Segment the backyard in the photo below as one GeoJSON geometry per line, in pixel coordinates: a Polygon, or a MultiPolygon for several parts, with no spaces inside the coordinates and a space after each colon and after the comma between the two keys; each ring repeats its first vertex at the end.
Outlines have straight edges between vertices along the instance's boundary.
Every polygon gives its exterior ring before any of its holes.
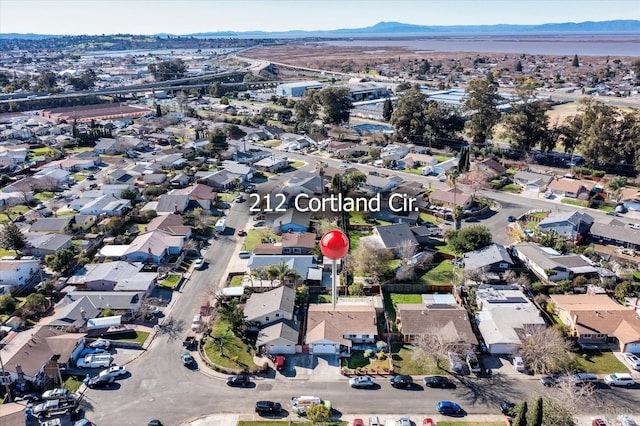
{"type": "Polygon", "coordinates": [[[433,286],[451,286],[454,275],[453,274],[453,263],[447,260],[443,260],[436,266],[430,269],[419,278],[418,277],[417,283],[422,284],[427,284],[433,286]]]}
{"type": "Polygon", "coordinates": [[[390,293],[384,292],[384,308],[388,315],[391,321],[395,321],[396,317],[396,308],[398,303],[403,304],[418,304],[423,303],[421,294],[412,294],[390,293]]]}

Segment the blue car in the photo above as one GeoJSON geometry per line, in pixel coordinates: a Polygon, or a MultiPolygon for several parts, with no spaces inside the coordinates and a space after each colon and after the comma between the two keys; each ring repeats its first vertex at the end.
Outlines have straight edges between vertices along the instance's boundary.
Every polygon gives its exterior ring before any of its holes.
{"type": "Polygon", "coordinates": [[[441,401],[436,404],[436,408],[439,413],[442,414],[459,414],[463,412],[462,408],[456,403],[455,402],[447,401],[441,401]]]}

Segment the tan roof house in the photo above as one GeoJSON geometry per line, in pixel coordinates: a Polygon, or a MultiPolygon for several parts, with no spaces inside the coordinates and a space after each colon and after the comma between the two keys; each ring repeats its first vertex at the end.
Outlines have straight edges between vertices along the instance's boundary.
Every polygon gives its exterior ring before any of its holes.
{"type": "Polygon", "coordinates": [[[429,197],[431,203],[440,204],[449,207],[461,206],[464,210],[470,208],[473,202],[473,197],[465,193],[460,188],[451,188],[447,190],[441,190],[439,189],[432,192],[429,197]]]}
{"type": "Polygon", "coordinates": [[[309,348],[310,353],[318,355],[349,355],[353,344],[368,343],[374,343],[377,335],[376,312],[374,306],[346,305],[337,305],[335,312],[330,304],[309,305],[307,316],[307,329],[305,341],[309,348]]]}

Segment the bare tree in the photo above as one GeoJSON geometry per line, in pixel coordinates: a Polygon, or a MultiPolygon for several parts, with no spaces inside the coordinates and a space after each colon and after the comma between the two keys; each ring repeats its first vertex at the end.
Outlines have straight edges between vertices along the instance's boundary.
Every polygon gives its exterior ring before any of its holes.
{"type": "Polygon", "coordinates": [[[544,374],[568,371],[572,362],[572,358],[570,352],[572,345],[571,341],[566,340],[560,331],[554,328],[546,328],[543,326],[526,326],[518,332],[521,342],[518,351],[522,357],[525,364],[535,373],[540,374],[544,374]]]}
{"type": "Polygon", "coordinates": [[[490,176],[487,172],[481,169],[475,168],[468,172],[465,177],[467,185],[472,191],[472,196],[475,197],[478,190],[487,189],[490,187],[488,180],[490,176]]]}
{"type": "Polygon", "coordinates": [[[574,416],[584,412],[588,409],[592,409],[595,406],[601,405],[602,401],[599,401],[599,397],[593,384],[577,385],[568,380],[563,380],[553,387],[547,388],[547,394],[543,402],[544,423],[556,425],[570,425],[574,424],[572,421],[574,416]]]}
{"type": "Polygon", "coordinates": [[[516,281],[517,277],[517,275],[515,271],[511,270],[508,270],[503,273],[503,281],[507,282],[508,283],[512,283],[516,281]]]}
{"type": "MultiPolygon", "coordinates": [[[[438,363],[447,359],[450,352],[461,353],[472,349],[472,344],[465,339],[465,336],[455,335],[446,332],[441,326],[441,324],[434,324],[422,334],[417,336],[414,342],[414,346],[419,349],[423,356],[427,354],[435,358],[438,363]]],[[[413,356],[420,356],[419,354],[413,356]]]]}
{"type": "Polygon", "coordinates": [[[355,271],[368,274],[379,279],[383,275],[387,272],[389,262],[393,257],[391,253],[386,249],[367,242],[367,240],[361,240],[359,245],[353,256],[353,261],[346,263],[353,266],[355,271]]]}
{"type": "Polygon", "coordinates": [[[416,254],[417,248],[410,240],[406,240],[401,242],[397,252],[398,257],[401,261],[400,268],[396,272],[396,280],[400,281],[413,279],[415,275],[415,270],[414,266],[411,261],[414,255],[416,254]]]}

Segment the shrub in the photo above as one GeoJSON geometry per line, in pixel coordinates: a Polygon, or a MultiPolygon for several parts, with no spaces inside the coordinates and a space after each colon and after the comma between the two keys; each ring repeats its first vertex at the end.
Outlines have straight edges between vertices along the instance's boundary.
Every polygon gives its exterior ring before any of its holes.
{"type": "Polygon", "coordinates": [[[591,175],[594,177],[600,178],[605,176],[605,171],[599,170],[596,170],[592,171],[591,175]]]}
{"type": "Polygon", "coordinates": [[[371,358],[373,354],[373,350],[369,349],[368,349],[364,351],[364,357],[367,358],[371,358]]]}
{"type": "Polygon", "coordinates": [[[388,352],[389,348],[387,343],[381,340],[376,343],[376,345],[378,352],[388,352]]]}

